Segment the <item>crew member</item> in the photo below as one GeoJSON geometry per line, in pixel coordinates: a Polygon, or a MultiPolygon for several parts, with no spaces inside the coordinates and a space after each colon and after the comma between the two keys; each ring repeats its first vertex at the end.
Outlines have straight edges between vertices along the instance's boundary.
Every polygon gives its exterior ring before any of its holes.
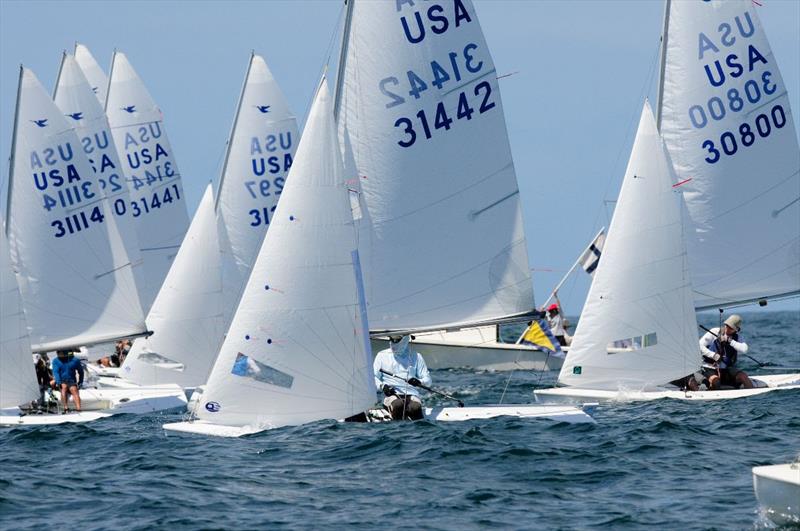
{"type": "Polygon", "coordinates": [[[752,382],[746,373],[736,368],[737,359],[739,354],[747,354],[748,346],[746,342],[740,340],[739,334],[741,330],[742,318],[735,314],[727,318],[721,328],[713,328],[701,337],[699,342],[703,361],[703,376],[708,382],[708,388],[714,390],[719,389],[721,385],[725,385],[750,389],[754,387],[752,382]]]}
{"type": "Polygon", "coordinates": [[[563,318],[560,312],[558,304],[554,303],[547,308],[547,321],[551,331],[561,346],[568,346],[571,342],[572,337],[567,334],[563,318]]]}
{"type": "Polygon", "coordinates": [[[83,385],[84,377],[84,370],[81,361],[70,352],[63,350],[57,351],[57,357],[53,360],[52,369],[56,387],[60,389],[61,395],[61,400],[64,414],[68,411],[68,401],[69,395],[72,395],[75,405],[77,411],[81,411],[81,402],[79,392],[79,388],[83,385]]]}
{"type": "Polygon", "coordinates": [[[46,353],[44,354],[34,354],[34,360],[36,375],[40,393],[40,399],[39,403],[42,408],[45,404],[45,392],[52,387],[53,381],[53,377],[52,372],[48,366],[49,360],[46,353]]]}
{"type": "Polygon", "coordinates": [[[422,403],[417,387],[421,385],[430,386],[431,378],[423,357],[417,352],[412,352],[410,346],[410,335],[391,335],[390,340],[390,348],[380,351],[375,358],[373,365],[375,383],[378,390],[383,392],[385,396],[383,403],[391,414],[394,420],[417,420],[423,418],[422,403]],[[395,376],[388,375],[380,370],[390,373],[395,376]]]}

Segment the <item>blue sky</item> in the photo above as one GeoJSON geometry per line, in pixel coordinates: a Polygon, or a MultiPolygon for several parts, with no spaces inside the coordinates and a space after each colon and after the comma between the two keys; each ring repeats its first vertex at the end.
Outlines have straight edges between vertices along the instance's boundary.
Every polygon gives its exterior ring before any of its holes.
{"type": "MultiPolygon", "coordinates": [[[[603,202],[616,198],[644,96],[654,94],[663,7],[662,0],[614,1],[476,0],[476,8],[499,74],[518,72],[500,83],[521,194],[537,301],[541,303],[592,236],[610,220],[611,207],[603,202]]],[[[330,54],[338,49],[338,26],[342,5],[339,0],[158,2],[152,1],[30,1],[0,0],[0,158],[8,160],[19,63],[32,68],[48,89],[53,87],[62,49],[71,49],[75,40],[87,45],[106,70],[114,47],[126,52],[165,115],[166,126],[182,174],[190,212],[196,208],[206,183],[217,178],[251,48],[264,56],[287,96],[292,110],[303,123],[317,79],[330,54]]],[[[793,0],[761,0],[758,9],[788,89],[795,114],[800,110],[800,2],[793,0]]],[[[588,276],[582,274],[562,288],[562,300],[569,314],[579,314],[588,286],[588,276]]],[[[769,304],[772,309],[800,309],[800,300],[769,304]]],[[[0,172],[3,190],[8,173],[6,164],[0,172]]]]}

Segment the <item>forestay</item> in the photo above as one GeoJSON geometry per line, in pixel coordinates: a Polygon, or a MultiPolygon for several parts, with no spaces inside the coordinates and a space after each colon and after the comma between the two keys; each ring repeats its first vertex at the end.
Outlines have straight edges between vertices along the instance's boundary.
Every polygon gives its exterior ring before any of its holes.
{"type": "Polygon", "coordinates": [[[32,358],[30,341],[23,311],[22,303],[16,277],[11,264],[8,241],[4,230],[0,230],[0,329],[1,333],[0,338],[0,409],[13,408],[38,398],[38,387],[32,358]]]}
{"type": "Polygon", "coordinates": [[[630,158],[603,251],[603,256],[595,273],[571,346],[559,376],[560,384],[593,389],[645,388],[664,384],[698,370],[700,357],[696,333],[697,326],[682,228],[682,207],[678,189],[673,189],[673,175],[662,140],[658,134],[650,106],[647,102],[644,107],[630,158]]]}
{"type": "Polygon", "coordinates": [[[176,383],[183,387],[194,387],[205,383],[215,359],[223,336],[222,291],[221,267],[212,188],[209,184],[176,257],[147,317],[148,328],[154,332],[151,337],[137,339],[122,366],[122,378],[144,385],[176,383]]]}
{"type": "Polygon", "coordinates": [[[697,308],[711,308],[800,292],[800,153],[787,90],[756,11],[756,3],[749,0],[670,2],[666,21],[667,29],[660,127],[680,181],[686,181],[684,195],[692,222],[687,239],[697,308]]]}
{"type": "Polygon", "coordinates": [[[148,311],[170,267],[188,227],[189,221],[181,179],[163,123],[161,112],[124,54],[116,51],[112,63],[106,109],[116,145],[123,161],[123,171],[128,181],[131,201],[123,214],[135,220],[143,264],[145,283],[140,289],[140,296],[144,310],[148,311]]]}
{"type": "Polygon", "coordinates": [[[273,216],[289,170],[291,166],[299,137],[297,121],[289,109],[284,96],[262,57],[252,54],[230,136],[217,199],[217,212],[223,256],[223,274],[226,324],[230,321],[273,216]]]}
{"type": "Polygon", "coordinates": [[[471,1],[451,0],[437,2],[354,2],[351,29],[343,45],[345,65],[341,97],[340,127],[348,130],[369,218],[359,242],[367,271],[367,295],[372,331],[441,329],[458,324],[477,324],[531,311],[533,295],[516,178],[509,145],[495,68],[471,1]]]}
{"type": "Polygon", "coordinates": [[[110,205],[105,199],[100,182],[83,150],[75,131],[30,70],[21,67],[8,193],[7,224],[13,262],[16,267],[33,349],[37,351],[47,351],[108,341],[119,337],[140,334],[145,331],[144,319],[137,295],[132,269],[110,205]]]}
{"type": "Polygon", "coordinates": [[[304,423],[327,418],[343,418],[365,410],[374,402],[375,392],[371,371],[366,314],[354,227],[328,91],[324,79],[311,109],[295,162],[226,338],[212,372],[196,415],[204,421],[225,425],[255,426],[259,429],[304,423]]]}
{"type": "Polygon", "coordinates": [[[101,105],[105,105],[108,83],[108,79],[105,73],[87,47],[81,43],[76,43],[74,49],[74,56],[85,76],[93,92],[101,105]]]}
{"type": "Polygon", "coordinates": [[[133,218],[126,214],[130,204],[130,197],[128,187],[105,113],[75,58],[64,52],[56,83],[53,99],[75,131],[81,141],[81,146],[93,167],[101,192],[110,204],[126,252],[132,265],[138,289],[144,282],[142,264],[137,236],[133,218]]]}

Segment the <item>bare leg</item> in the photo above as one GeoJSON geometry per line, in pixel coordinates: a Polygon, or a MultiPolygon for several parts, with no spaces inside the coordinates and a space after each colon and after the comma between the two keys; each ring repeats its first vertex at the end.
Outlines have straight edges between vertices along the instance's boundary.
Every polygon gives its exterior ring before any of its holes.
{"type": "Polygon", "coordinates": [[[740,385],[745,389],[751,389],[755,387],[752,382],[748,376],[745,372],[739,372],[736,377],[736,382],[740,385]]]}
{"type": "Polygon", "coordinates": [[[720,386],[720,380],[719,376],[715,375],[713,375],[708,378],[709,384],[708,386],[710,390],[718,390],[720,386]]]}
{"type": "Polygon", "coordinates": [[[62,411],[66,412],[68,409],[68,403],[69,391],[67,383],[62,383],[60,387],[61,387],[60,392],[61,395],[62,411]]]}
{"type": "Polygon", "coordinates": [[[70,393],[71,393],[76,406],[76,411],[81,411],[81,401],[78,388],[76,385],[72,385],[74,386],[70,386],[70,393]]]}

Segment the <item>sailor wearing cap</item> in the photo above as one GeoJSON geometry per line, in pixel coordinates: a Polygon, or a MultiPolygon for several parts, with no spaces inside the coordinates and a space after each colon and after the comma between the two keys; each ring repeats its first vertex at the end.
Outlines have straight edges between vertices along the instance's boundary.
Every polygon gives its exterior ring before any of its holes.
{"type": "Polygon", "coordinates": [[[560,313],[558,304],[554,303],[547,308],[547,321],[551,331],[561,346],[566,346],[570,344],[572,338],[567,334],[565,324],[562,316],[560,313]]]}
{"type": "Polygon", "coordinates": [[[410,346],[410,335],[390,335],[390,348],[382,350],[376,355],[373,366],[376,388],[385,395],[383,403],[391,414],[394,420],[417,420],[423,418],[422,403],[417,385],[431,386],[431,378],[429,372],[422,355],[417,352],[412,352],[410,346]]]}
{"type": "Polygon", "coordinates": [[[721,327],[711,329],[702,336],[699,342],[703,361],[702,370],[704,378],[708,380],[708,387],[713,390],[719,389],[721,385],[740,387],[747,389],[753,388],[753,383],[745,372],[736,368],[737,359],[739,354],[747,354],[748,346],[740,337],[742,318],[735,314],[727,318],[721,327]]]}

